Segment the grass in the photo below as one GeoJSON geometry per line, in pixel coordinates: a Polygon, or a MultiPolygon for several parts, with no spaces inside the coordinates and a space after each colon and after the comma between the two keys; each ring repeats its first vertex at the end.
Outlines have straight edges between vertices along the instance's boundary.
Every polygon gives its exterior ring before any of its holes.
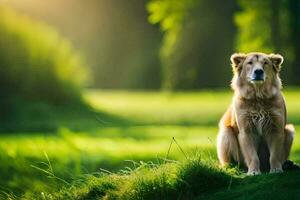
{"type": "MultiPolygon", "coordinates": [[[[273,199],[297,199],[300,172],[289,172],[279,175],[265,175],[257,177],[245,177],[243,173],[236,169],[220,169],[217,164],[215,145],[218,121],[231,99],[231,93],[222,91],[210,91],[186,93],[145,92],[101,91],[91,90],[86,92],[85,99],[90,104],[94,111],[81,116],[75,113],[63,114],[58,123],[62,128],[48,132],[37,132],[1,133],[0,138],[0,198],[22,199],[205,199],[264,199],[268,196],[273,199]],[[170,151],[168,152],[173,136],[178,144],[173,141],[170,151]]],[[[300,122],[300,90],[290,89],[285,93],[288,106],[289,120],[299,126],[300,122]]],[[[300,140],[296,137],[291,156],[292,160],[300,162],[300,140]]]]}
{"type": "Polygon", "coordinates": [[[141,125],[149,124],[154,125],[204,125],[215,126],[219,118],[229,104],[231,99],[231,93],[222,91],[213,91],[186,93],[173,93],[163,92],[159,93],[155,92],[128,92],[124,91],[116,92],[112,91],[102,92],[91,90],[86,93],[86,100],[96,109],[111,113],[124,119],[128,119],[136,124],[141,125]]]}
{"type": "MultiPolygon", "coordinates": [[[[95,199],[99,198],[110,199],[126,199],[130,200],[139,199],[191,199],[198,196],[201,194],[212,192],[229,185],[231,181],[231,177],[229,173],[215,166],[215,163],[205,163],[201,161],[198,157],[197,159],[192,159],[182,163],[170,163],[159,165],[143,163],[137,166],[134,170],[129,172],[129,174],[117,174],[103,175],[99,178],[93,177],[87,177],[83,183],[91,183],[86,185],[80,183],[78,187],[73,187],[71,193],[68,193],[70,199],[78,198],[79,199],[95,199]]],[[[66,190],[62,190],[61,193],[56,196],[58,198],[65,197],[64,192],[66,190]]]]}

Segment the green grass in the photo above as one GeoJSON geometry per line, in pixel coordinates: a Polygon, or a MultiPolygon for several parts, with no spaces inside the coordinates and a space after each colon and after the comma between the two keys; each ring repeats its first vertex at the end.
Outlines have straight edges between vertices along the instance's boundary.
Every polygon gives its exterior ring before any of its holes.
{"type": "MultiPolygon", "coordinates": [[[[103,91],[91,90],[86,92],[85,99],[95,111],[81,115],[77,112],[64,114],[55,122],[62,127],[57,130],[44,132],[2,133],[0,137],[0,198],[23,199],[204,199],[264,199],[268,194],[272,199],[297,198],[300,172],[290,172],[279,175],[265,175],[257,177],[245,177],[243,173],[235,169],[220,169],[217,163],[215,147],[218,121],[231,99],[231,92],[213,91],[185,93],[103,91]],[[172,141],[173,136],[178,144],[172,141]],[[172,146],[168,153],[171,141],[172,146]]],[[[300,125],[300,91],[291,88],[285,93],[287,102],[290,122],[300,125]]],[[[292,160],[300,162],[300,141],[297,135],[291,155],[292,160]]],[[[295,126],[298,131],[300,126],[295,126]]]]}
{"type": "Polygon", "coordinates": [[[130,92],[122,91],[118,92],[112,91],[104,91],[100,92],[91,90],[86,93],[86,98],[96,110],[98,109],[131,121],[136,124],[143,125],[147,124],[156,125],[206,125],[215,126],[223,112],[229,104],[231,99],[231,92],[215,91],[198,92],[188,93],[148,92],[130,92]]]}

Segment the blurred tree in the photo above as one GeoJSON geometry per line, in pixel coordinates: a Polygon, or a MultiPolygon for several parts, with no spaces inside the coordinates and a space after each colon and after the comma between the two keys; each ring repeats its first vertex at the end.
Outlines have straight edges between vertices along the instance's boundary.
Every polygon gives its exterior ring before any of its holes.
{"type": "Polygon", "coordinates": [[[120,0],[89,0],[88,2],[80,0],[53,0],[49,1],[31,0],[11,0],[6,3],[12,5],[20,11],[56,27],[62,34],[70,39],[77,49],[82,50],[91,69],[94,80],[91,86],[103,88],[159,88],[161,84],[161,71],[158,52],[161,39],[161,34],[158,27],[152,26],[148,23],[147,18],[148,14],[145,5],[148,0],[132,0],[128,1],[120,0]]]}
{"type": "Polygon", "coordinates": [[[171,58],[177,43],[178,37],[181,32],[183,28],[184,22],[188,19],[186,19],[190,11],[195,7],[197,3],[195,0],[179,1],[174,1],[168,0],[164,1],[158,0],[152,0],[147,6],[148,10],[150,14],[149,19],[150,23],[155,24],[160,24],[162,30],[165,33],[162,46],[160,51],[160,55],[163,67],[163,83],[165,88],[174,88],[178,78],[178,74],[177,69],[171,63],[171,58]]]}
{"type": "Polygon", "coordinates": [[[54,29],[42,23],[33,21],[29,18],[25,16],[16,14],[13,10],[4,7],[0,7],[0,97],[1,123],[11,117],[12,119],[17,121],[16,113],[21,111],[17,108],[26,107],[25,102],[42,102],[46,104],[61,105],[80,104],[81,100],[80,88],[82,87],[87,77],[86,67],[80,55],[74,51],[70,43],[65,39],[60,37],[54,29]]]}
{"type": "Polygon", "coordinates": [[[163,73],[164,81],[164,87],[168,89],[192,89],[208,87],[224,86],[224,83],[229,82],[230,77],[229,58],[232,52],[235,29],[232,19],[235,8],[235,2],[232,0],[227,0],[225,4],[215,0],[209,1],[189,0],[185,1],[161,0],[152,0],[148,5],[148,10],[150,13],[149,21],[154,24],[159,23],[164,33],[164,41],[161,50],[161,58],[164,69],[163,73]]]}
{"type": "Polygon", "coordinates": [[[242,10],[236,14],[235,19],[238,29],[238,36],[236,42],[237,43],[236,47],[238,51],[246,52],[255,51],[263,51],[267,53],[273,52],[282,54],[284,56],[285,60],[284,66],[286,66],[282,73],[284,83],[295,84],[300,84],[298,76],[300,72],[298,65],[300,61],[300,36],[300,19],[299,15],[300,9],[300,5],[298,0],[271,0],[265,1],[255,0],[251,1],[243,0],[238,0],[239,4],[242,10]]]}
{"type": "Polygon", "coordinates": [[[279,24],[274,20],[278,19],[277,17],[272,20],[271,8],[270,4],[270,0],[265,1],[255,0],[251,1],[243,0],[238,0],[239,4],[241,8],[241,10],[235,14],[235,22],[238,28],[238,32],[236,40],[236,49],[241,52],[259,51],[266,52],[272,52],[275,48],[272,36],[271,23],[272,21],[274,25],[273,29],[277,29],[276,24],[279,24]]]}
{"type": "Polygon", "coordinates": [[[292,72],[292,76],[291,78],[293,82],[291,83],[298,85],[300,85],[300,78],[299,80],[300,68],[299,66],[300,62],[300,0],[288,0],[289,17],[289,21],[290,39],[289,41],[292,47],[294,58],[291,63],[292,72]]]}
{"type": "Polygon", "coordinates": [[[169,0],[131,0],[130,2],[119,0],[92,0],[87,3],[79,0],[54,0],[50,1],[28,0],[12,0],[7,2],[12,4],[20,10],[53,25],[57,26],[62,33],[70,38],[78,48],[83,49],[93,70],[95,81],[94,86],[105,88],[159,88],[163,77],[162,87],[172,89],[188,89],[223,86],[230,80],[231,75],[228,69],[230,55],[234,50],[246,52],[252,51],[277,52],[283,54],[286,60],[284,65],[289,67],[285,68],[282,73],[285,82],[300,84],[300,80],[296,76],[300,71],[296,64],[300,62],[299,27],[299,0],[227,0],[221,3],[216,0],[207,1],[201,0],[187,0],[183,1],[169,0]],[[160,50],[160,59],[163,67],[161,71],[157,52],[161,39],[156,27],[146,23],[147,14],[144,7],[148,1],[147,8],[150,14],[149,21],[153,24],[158,24],[163,32],[163,40],[160,50]],[[237,6],[241,7],[238,11],[237,6]]]}
{"type": "Polygon", "coordinates": [[[275,52],[279,52],[281,48],[280,42],[281,44],[280,33],[280,25],[279,21],[280,9],[280,0],[270,0],[271,8],[271,36],[273,43],[275,52]]]}

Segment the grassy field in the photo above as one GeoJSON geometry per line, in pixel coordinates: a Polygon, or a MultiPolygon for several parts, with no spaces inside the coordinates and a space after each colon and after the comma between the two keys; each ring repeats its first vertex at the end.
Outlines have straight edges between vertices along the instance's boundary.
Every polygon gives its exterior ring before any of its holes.
{"type": "MultiPolygon", "coordinates": [[[[236,198],[243,199],[264,199],[272,194],[274,199],[282,199],[286,197],[294,200],[299,193],[300,179],[300,172],[290,172],[279,175],[265,175],[257,177],[245,177],[243,173],[236,169],[220,169],[217,165],[215,147],[218,121],[231,99],[231,93],[222,91],[209,91],[185,93],[146,92],[106,91],[89,90],[85,92],[85,99],[91,107],[92,112],[79,115],[75,112],[64,116],[61,120],[54,123],[60,125],[56,131],[36,132],[1,133],[0,138],[0,198],[9,199],[133,199],[228,199],[236,198]],[[283,193],[277,196],[278,191],[283,193]]],[[[300,90],[289,89],[285,92],[290,122],[300,125],[300,90]]],[[[292,161],[300,162],[300,140],[296,137],[291,156],[292,161]]]]}

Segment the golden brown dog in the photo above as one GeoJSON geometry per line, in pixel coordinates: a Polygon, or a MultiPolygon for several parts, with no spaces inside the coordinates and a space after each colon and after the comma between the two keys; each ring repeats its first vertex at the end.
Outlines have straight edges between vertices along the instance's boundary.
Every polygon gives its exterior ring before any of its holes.
{"type": "Polygon", "coordinates": [[[236,53],[231,56],[231,60],[234,74],[231,85],[234,91],[234,96],[231,105],[222,118],[219,124],[218,142],[217,146],[218,156],[221,164],[224,165],[234,162],[244,165],[248,168],[248,174],[253,175],[260,174],[262,170],[270,170],[271,173],[282,172],[282,165],[288,158],[293,140],[293,136],[295,131],[293,125],[287,125],[286,118],[287,120],[285,101],[281,92],[282,85],[279,74],[283,60],[283,56],[276,54],[252,53],[246,54],[236,53]]]}

